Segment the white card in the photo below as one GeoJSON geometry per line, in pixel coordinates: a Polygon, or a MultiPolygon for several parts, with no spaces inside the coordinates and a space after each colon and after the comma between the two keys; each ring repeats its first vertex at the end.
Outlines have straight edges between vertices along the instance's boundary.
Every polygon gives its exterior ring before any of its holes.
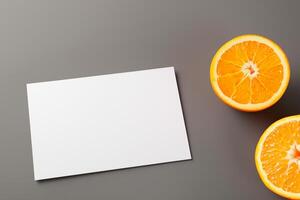
{"type": "Polygon", "coordinates": [[[82,78],[27,84],[27,90],[30,122],[34,172],[34,178],[37,180],[88,173],[177,161],[191,159],[190,151],[185,126],[176,80],[174,67],[163,68],[82,78]]]}

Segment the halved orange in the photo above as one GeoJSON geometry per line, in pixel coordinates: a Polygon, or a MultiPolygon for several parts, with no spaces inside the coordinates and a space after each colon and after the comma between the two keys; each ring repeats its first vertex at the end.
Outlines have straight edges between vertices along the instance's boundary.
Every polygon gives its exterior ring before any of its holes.
{"type": "Polygon", "coordinates": [[[288,60],[283,50],[274,42],[262,36],[256,35],[243,35],[232,39],[220,47],[213,58],[210,69],[210,74],[211,84],[215,92],[220,99],[231,107],[244,111],[257,111],[265,109],[276,103],[284,93],[288,85],[290,74],[290,69],[288,60]]]}
{"type": "Polygon", "coordinates": [[[268,128],[265,131],[261,137],[257,145],[255,155],[255,160],[258,173],[264,184],[273,192],[284,197],[292,199],[300,199],[300,115],[295,115],[297,116],[286,117],[274,123],[268,128]]]}

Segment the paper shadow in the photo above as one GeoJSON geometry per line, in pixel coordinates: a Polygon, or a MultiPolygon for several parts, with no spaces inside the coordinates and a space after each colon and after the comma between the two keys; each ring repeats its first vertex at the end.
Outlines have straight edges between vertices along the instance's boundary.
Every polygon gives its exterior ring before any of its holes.
{"type": "Polygon", "coordinates": [[[38,180],[36,180],[36,183],[41,184],[45,184],[54,182],[59,181],[67,180],[77,178],[84,176],[93,176],[91,175],[106,173],[120,171],[124,171],[139,168],[147,167],[151,166],[164,165],[172,163],[176,163],[193,160],[191,159],[185,159],[183,160],[179,160],[166,162],[160,163],[150,164],[138,166],[132,167],[128,167],[115,169],[109,170],[92,172],[77,174],[63,176],[50,178],[46,179],[38,180]]]}
{"type": "Polygon", "coordinates": [[[182,112],[184,120],[187,136],[188,143],[190,151],[191,156],[191,160],[193,160],[193,155],[192,150],[189,133],[189,129],[187,125],[187,115],[186,117],[184,109],[183,104],[184,106],[183,101],[184,103],[183,96],[181,94],[181,90],[179,82],[180,82],[180,77],[176,71],[175,70],[175,74],[178,90],[178,91],[181,103],[182,112]]]}

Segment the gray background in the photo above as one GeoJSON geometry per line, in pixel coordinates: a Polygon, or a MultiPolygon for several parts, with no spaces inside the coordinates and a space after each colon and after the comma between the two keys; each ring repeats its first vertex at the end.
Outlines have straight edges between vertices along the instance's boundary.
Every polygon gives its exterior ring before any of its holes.
{"type": "Polygon", "coordinates": [[[235,0],[218,1],[214,0],[105,0],[92,1],[62,0],[26,0],[0,0],[0,200],[13,200],[62,199],[67,200],[92,199],[123,200],[142,199],[148,200],[159,199],[226,199],[230,200],[237,199],[281,199],[266,189],[258,178],[253,159],[255,146],[263,130],[272,122],[284,116],[300,113],[299,95],[300,83],[299,71],[300,59],[299,25],[300,13],[300,1],[252,0],[245,1],[235,0]],[[78,77],[146,69],[166,66],[175,66],[193,158],[192,161],[181,162],[63,178],[39,182],[33,181],[33,172],[28,114],[25,83],[78,77]],[[209,84],[209,67],[212,56],[221,44],[235,36],[244,33],[253,33],[262,34],[274,40],[284,48],[290,60],[292,75],[288,90],[280,102],[270,109],[257,113],[244,113],[231,109],[220,102],[214,94],[209,84]]]}

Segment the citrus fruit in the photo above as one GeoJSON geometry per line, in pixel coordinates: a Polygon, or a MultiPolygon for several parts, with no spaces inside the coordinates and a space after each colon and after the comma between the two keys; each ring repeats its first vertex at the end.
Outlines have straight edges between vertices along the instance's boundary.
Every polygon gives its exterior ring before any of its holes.
{"type": "Polygon", "coordinates": [[[212,60],[210,70],[210,74],[211,84],[217,96],[228,105],[239,110],[252,112],[265,109],[276,103],[284,93],[288,85],[290,74],[290,69],[288,60],[283,50],[274,42],[262,36],[256,35],[242,35],[232,39],[219,48],[212,60]]]}
{"type": "Polygon", "coordinates": [[[265,185],[272,191],[277,194],[290,199],[300,199],[300,115],[293,116],[284,118],[274,123],[264,132],[259,141],[256,148],[255,157],[256,167],[259,175],[265,185]]]}

